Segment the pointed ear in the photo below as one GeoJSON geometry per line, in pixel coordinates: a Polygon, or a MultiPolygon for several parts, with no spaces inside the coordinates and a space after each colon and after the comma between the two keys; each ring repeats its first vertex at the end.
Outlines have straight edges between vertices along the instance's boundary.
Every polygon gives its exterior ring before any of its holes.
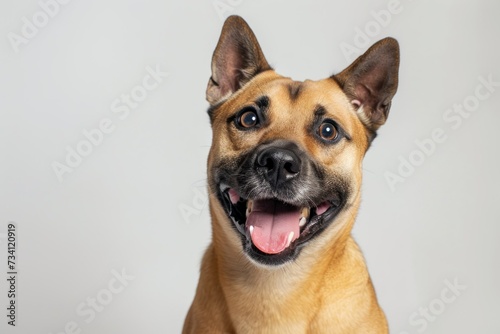
{"type": "Polygon", "coordinates": [[[207,87],[206,98],[209,103],[213,105],[235,92],[258,73],[271,69],[266,60],[254,34],[246,22],[240,16],[231,16],[226,19],[222,30],[220,38],[213,55],[211,68],[212,74],[207,87]]]}
{"type": "Polygon", "coordinates": [[[394,38],[386,38],[376,43],[357,59],[347,68],[337,75],[333,77],[340,85],[358,113],[359,118],[373,135],[379,127],[385,123],[389,113],[391,101],[397,90],[398,82],[399,56],[399,44],[394,38]]]}

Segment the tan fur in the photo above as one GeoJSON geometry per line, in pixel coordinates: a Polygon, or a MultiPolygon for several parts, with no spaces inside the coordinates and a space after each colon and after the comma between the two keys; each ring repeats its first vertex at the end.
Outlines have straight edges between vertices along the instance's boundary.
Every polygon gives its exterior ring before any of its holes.
{"type": "MultiPolygon", "coordinates": [[[[273,183],[279,200],[298,207],[293,196],[316,207],[325,201],[324,197],[310,198],[311,192],[331,195],[332,191],[342,190],[343,198],[329,225],[324,221],[326,228],[315,232],[306,225],[300,235],[281,255],[292,250],[296,256],[283,261],[267,262],[276,255],[255,253],[248,234],[237,232],[243,223],[239,217],[234,224],[219,199],[220,194],[210,193],[209,198],[212,223],[212,242],[204,255],[196,295],[184,323],[183,334],[236,333],[240,334],[333,333],[388,334],[387,320],[378,303],[362,254],[350,234],[359,208],[363,158],[379,127],[385,123],[398,84],[399,48],[397,40],[386,38],[376,43],[342,72],[323,80],[298,82],[277,74],[268,64],[253,32],[244,20],[237,16],[230,16],[225,22],[212,59],[212,74],[207,87],[213,138],[208,160],[209,190],[230,193],[227,188],[217,190],[225,180],[217,175],[222,172],[234,185],[222,185],[237,188],[251,180],[246,172],[257,172],[263,163],[246,158],[255,156],[255,150],[290,142],[306,162],[321,166],[321,176],[299,169],[287,170],[302,177],[300,186],[279,192],[287,183],[273,183]],[[249,110],[252,103],[260,103],[265,95],[265,106],[254,106],[256,119],[263,116],[264,122],[250,131],[243,129],[238,115],[249,110]],[[342,129],[340,140],[326,142],[322,140],[317,119],[336,124],[335,129],[342,129]],[[239,162],[239,157],[247,159],[247,164],[239,162]],[[304,235],[302,244],[296,243],[304,235]],[[257,110],[266,115],[259,117],[257,110]]],[[[262,189],[251,185],[249,189],[231,189],[256,200],[274,200],[251,195],[251,191],[262,189]]],[[[244,204],[235,198],[232,203],[244,204]]],[[[252,226],[246,232],[251,234],[252,226]]]]}
{"type": "Polygon", "coordinates": [[[304,81],[297,100],[291,101],[287,87],[294,82],[269,70],[258,75],[226,101],[213,120],[214,136],[208,162],[208,169],[222,157],[238,155],[265,140],[281,138],[293,140],[320,163],[327,168],[350,175],[351,185],[356,191],[330,227],[306,246],[296,260],[274,268],[265,268],[252,262],[242,251],[240,240],[231,227],[227,216],[214,195],[210,195],[210,211],[212,219],[213,241],[207,250],[203,260],[196,296],[186,319],[183,333],[277,333],[388,333],[386,318],[377,302],[375,294],[362,254],[350,234],[359,207],[360,195],[362,160],[368,146],[366,131],[349,100],[334,80],[304,81]],[[269,113],[270,127],[252,134],[243,136],[228,126],[226,120],[231,112],[258,98],[264,91],[271,101],[269,113]],[[307,128],[312,119],[312,111],[318,102],[325,106],[329,117],[338,122],[354,139],[326,149],[310,137],[307,128]]]}

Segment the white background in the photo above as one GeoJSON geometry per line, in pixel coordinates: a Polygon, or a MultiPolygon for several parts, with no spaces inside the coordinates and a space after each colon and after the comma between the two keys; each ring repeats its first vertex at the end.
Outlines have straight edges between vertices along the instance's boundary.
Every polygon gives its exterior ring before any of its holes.
{"type": "Polygon", "coordinates": [[[0,306],[0,333],[64,333],[65,324],[75,321],[81,333],[179,333],[195,290],[202,253],[211,239],[204,192],[206,158],[212,137],[204,99],[211,58],[225,15],[243,15],[255,32],[271,65],[280,73],[298,80],[323,78],[346,67],[356,56],[346,57],[339,46],[343,43],[354,45],[357,29],[373,28],[370,44],[388,35],[398,39],[401,46],[400,85],[388,120],[365,158],[362,208],[353,233],[365,254],[379,299],[388,317],[392,333],[499,333],[500,264],[499,161],[500,86],[455,129],[442,118],[448,109],[473,97],[480,76],[500,82],[499,1],[401,0],[400,11],[377,31],[373,12],[387,9],[388,1],[273,1],[255,0],[187,1],[75,0],[60,6],[59,12],[15,53],[7,34],[21,34],[24,17],[30,18],[42,9],[36,0],[0,1],[0,235],[0,306]],[[7,325],[6,243],[5,232],[9,221],[18,223],[18,315],[16,328],[7,325]],[[112,121],[115,129],[70,173],[64,174],[60,183],[52,166],[54,161],[65,163],[68,146],[74,149],[85,138],[81,131],[95,129],[105,117],[112,121]],[[111,110],[112,101],[140,86],[149,66],[170,73],[124,120],[111,110]],[[392,191],[386,179],[387,172],[397,173],[400,159],[418,155],[416,142],[429,138],[435,128],[441,128],[447,137],[392,191]],[[123,271],[135,278],[87,323],[88,316],[77,315],[76,308],[90,297],[105,296],[114,271],[123,271]],[[467,286],[453,302],[438,308],[446,280],[467,286]],[[422,323],[421,310],[431,305],[441,313],[422,323]],[[217,11],[216,4],[228,4],[224,11],[217,11]],[[410,322],[412,314],[420,323],[410,322]]]}

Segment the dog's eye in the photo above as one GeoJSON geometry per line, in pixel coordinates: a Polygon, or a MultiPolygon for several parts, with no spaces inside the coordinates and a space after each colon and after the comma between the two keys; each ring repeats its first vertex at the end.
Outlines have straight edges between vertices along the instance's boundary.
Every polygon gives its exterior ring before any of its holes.
{"type": "Polygon", "coordinates": [[[318,131],[318,135],[323,139],[327,141],[335,141],[338,137],[339,136],[338,131],[334,124],[333,124],[329,121],[325,121],[319,126],[318,131]]]}
{"type": "Polygon", "coordinates": [[[243,128],[250,128],[254,127],[259,124],[259,119],[257,113],[253,110],[248,110],[241,113],[237,120],[238,125],[242,127],[243,128]]]}

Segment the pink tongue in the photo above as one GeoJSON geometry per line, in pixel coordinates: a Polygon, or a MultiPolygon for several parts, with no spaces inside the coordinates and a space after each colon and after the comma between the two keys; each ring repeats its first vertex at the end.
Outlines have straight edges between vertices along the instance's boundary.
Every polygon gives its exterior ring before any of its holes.
{"type": "Polygon", "coordinates": [[[270,254],[276,254],[282,252],[287,246],[288,239],[291,232],[295,232],[291,240],[293,241],[299,237],[300,230],[299,225],[299,220],[301,215],[300,208],[291,206],[278,201],[270,200],[258,200],[253,202],[252,209],[246,220],[246,228],[248,229],[253,225],[253,230],[251,237],[253,244],[262,252],[270,254]]]}

